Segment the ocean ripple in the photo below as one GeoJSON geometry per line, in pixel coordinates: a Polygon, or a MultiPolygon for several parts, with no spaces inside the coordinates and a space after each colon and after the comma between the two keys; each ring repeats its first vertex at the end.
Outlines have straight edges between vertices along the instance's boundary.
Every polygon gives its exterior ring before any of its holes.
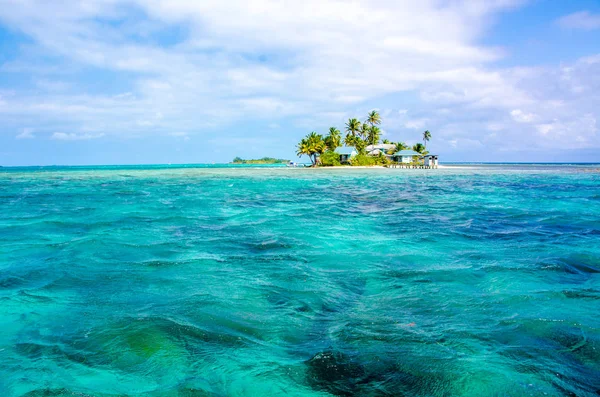
{"type": "Polygon", "coordinates": [[[367,396],[597,396],[600,392],[600,227],[600,178],[580,166],[511,166],[447,167],[439,170],[235,168],[199,167],[130,167],[1,169],[0,178],[0,395],[5,396],[367,396]]]}

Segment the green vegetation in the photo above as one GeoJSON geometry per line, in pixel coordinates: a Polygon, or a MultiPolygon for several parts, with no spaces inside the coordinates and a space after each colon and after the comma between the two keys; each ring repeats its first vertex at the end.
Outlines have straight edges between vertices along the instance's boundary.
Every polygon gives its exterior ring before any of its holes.
{"type": "Polygon", "coordinates": [[[376,165],[375,160],[374,158],[365,154],[359,154],[350,159],[350,164],[353,166],[372,166],[376,165]]]}
{"type": "Polygon", "coordinates": [[[320,165],[325,166],[339,166],[341,165],[340,160],[340,155],[333,151],[325,151],[320,157],[320,165]]]}
{"type": "Polygon", "coordinates": [[[422,143],[418,143],[414,145],[412,149],[413,150],[418,153],[425,154],[427,153],[425,149],[426,149],[425,145],[421,144],[422,143]]]}
{"type": "Polygon", "coordinates": [[[310,159],[313,166],[317,166],[318,156],[319,155],[326,151],[327,147],[324,140],[322,136],[313,131],[303,139],[301,141],[298,145],[297,150],[297,154],[300,158],[301,155],[307,155],[310,159]]]}
{"type": "MultiPolygon", "coordinates": [[[[297,156],[307,155],[310,159],[313,166],[340,166],[340,155],[335,151],[343,145],[355,148],[357,154],[349,160],[350,165],[357,166],[364,166],[385,165],[391,163],[390,156],[399,151],[411,149],[409,145],[403,142],[392,142],[385,138],[382,143],[395,146],[383,152],[370,149],[368,154],[367,147],[379,144],[383,132],[379,126],[382,121],[380,114],[376,110],[372,110],[363,123],[357,118],[350,118],[345,125],[345,135],[342,139],[342,133],[335,127],[331,127],[325,137],[313,131],[300,141],[297,146],[297,156]]],[[[423,133],[423,144],[417,143],[413,146],[412,150],[422,154],[427,154],[426,145],[431,138],[431,134],[428,130],[423,133]]]]}
{"type": "Polygon", "coordinates": [[[362,130],[362,126],[361,122],[357,119],[355,118],[351,118],[346,124],[346,129],[347,133],[353,137],[356,137],[362,130]]]}
{"type": "Polygon", "coordinates": [[[389,160],[382,154],[376,156],[372,156],[364,154],[358,154],[349,161],[352,166],[366,166],[385,165],[390,164],[390,160],[389,160]]]}
{"type": "Polygon", "coordinates": [[[265,157],[260,159],[248,159],[250,160],[243,159],[239,157],[235,157],[232,162],[234,164],[285,164],[289,163],[290,160],[282,159],[278,159],[269,157],[265,157]]]}
{"type": "Polygon", "coordinates": [[[336,128],[335,127],[331,127],[328,134],[325,138],[324,141],[327,148],[329,150],[333,152],[337,148],[342,146],[342,142],[341,135],[340,131],[336,128]]]}

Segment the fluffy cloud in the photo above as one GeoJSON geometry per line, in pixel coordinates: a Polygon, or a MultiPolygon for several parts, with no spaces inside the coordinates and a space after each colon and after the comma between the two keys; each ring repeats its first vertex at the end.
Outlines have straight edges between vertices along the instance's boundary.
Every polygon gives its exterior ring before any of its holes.
{"type": "Polygon", "coordinates": [[[197,132],[251,118],[311,128],[317,123],[340,123],[347,115],[368,110],[363,104],[406,92],[416,99],[411,104],[404,102],[401,110],[384,107],[387,137],[399,140],[402,129],[431,129],[438,140],[456,148],[524,141],[536,148],[590,145],[600,147],[593,120],[598,119],[598,59],[593,57],[554,67],[500,68],[494,63],[506,55],[505,49],[480,45],[481,39],[498,13],[519,5],[518,0],[471,1],[368,1],[308,0],[304,2],[264,0],[247,1],[127,0],[90,0],[62,6],[42,0],[0,0],[0,21],[32,38],[40,54],[52,54],[58,65],[32,66],[36,59],[22,59],[20,66],[5,64],[2,69],[12,74],[24,69],[35,75],[43,95],[28,90],[4,97],[0,112],[20,121],[33,116],[55,130],[88,131],[81,134],[54,133],[53,139],[90,139],[111,133],[138,135],[176,131],[182,139],[197,132]],[[118,93],[108,89],[91,94],[70,79],[72,70],[103,70],[124,87],[118,93]],[[583,140],[569,140],[578,127],[583,140]]]}

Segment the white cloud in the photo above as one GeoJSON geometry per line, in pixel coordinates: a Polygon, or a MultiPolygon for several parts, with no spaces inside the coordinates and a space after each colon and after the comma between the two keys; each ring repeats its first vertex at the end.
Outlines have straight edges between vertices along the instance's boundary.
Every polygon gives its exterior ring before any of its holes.
{"type": "Polygon", "coordinates": [[[506,93],[518,88],[521,95],[511,102],[511,95],[504,96],[501,90],[491,89],[490,86],[480,88],[489,93],[489,97],[484,101],[477,99],[477,89],[472,93],[474,101],[457,102],[450,98],[434,101],[437,106],[452,104],[458,111],[443,116],[433,112],[428,114],[430,119],[428,128],[434,133],[433,146],[436,141],[478,137],[483,129],[494,132],[493,136],[488,135],[482,142],[490,148],[500,145],[509,147],[517,144],[538,150],[600,148],[600,135],[597,130],[597,121],[600,117],[600,78],[600,56],[589,56],[574,62],[554,67],[543,67],[515,68],[498,71],[498,78],[509,88],[506,93]]]}
{"type": "Polygon", "coordinates": [[[106,134],[102,133],[94,134],[88,133],[80,134],[72,133],[56,132],[52,134],[51,139],[58,140],[69,141],[86,140],[97,139],[102,137],[106,134]]]}
{"type": "Polygon", "coordinates": [[[536,127],[539,133],[543,135],[546,135],[554,129],[553,124],[540,124],[536,126],[536,127]]]}
{"type": "Polygon", "coordinates": [[[17,139],[34,139],[35,137],[34,133],[33,135],[33,130],[29,128],[24,128],[22,132],[14,137],[17,139]]]}
{"type": "Polygon", "coordinates": [[[588,11],[580,11],[564,16],[557,20],[557,22],[561,27],[571,29],[575,29],[592,30],[600,28],[600,14],[593,14],[588,11]]]}
{"type": "Polygon", "coordinates": [[[551,141],[557,142],[565,148],[575,149],[588,147],[597,143],[598,138],[597,134],[598,130],[596,117],[591,114],[587,114],[578,119],[565,121],[558,119],[553,120],[548,123],[536,125],[537,132],[551,141]]]}
{"type": "MultiPolygon", "coordinates": [[[[493,62],[506,55],[503,49],[481,45],[484,33],[501,11],[517,6],[521,1],[367,1],[308,0],[303,2],[247,1],[127,0],[91,0],[60,5],[42,0],[0,0],[0,20],[31,37],[36,51],[60,59],[66,68],[50,65],[36,68],[23,59],[1,67],[11,73],[28,72],[48,91],[39,95],[24,90],[10,95],[10,101],[0,105],[0,113],[21,123],[34,117],[43,125],[52,125],[51,131],[74,130],[82,133],[55,133],[53,139],[73,140],[98,138],[104,134],[167,134],[176,130],[182,140],[197,131],[226,126],[240,120],[261,119],[273,124],[318,128],[315,124],[340,125],[346,117],[364,114],[379,98],[405,94],[414,100],[397,103],[406,109],[390,111],[383,126],[391,140],[408,140],[418,129],[431,129],[435,139],[462,147],[524,141],[533,147],[560,147],[583,144],[579,137],[570,142],[566,132],[558,140],[555,131],[570,131],[578,125],[586,145],[600,147],[591,119],[599,119],[600,55],[554,67],[500,68],[493,62]],[[91,94],[63,73],[65,68],[102,70],[124,81],[118,92],[109,91],[91,94]],[[176,45],[161,45],[132,32],[149,30],[157,35],[183,27],[186,33],[176,45]],[[551,125],[547,133],[541,135],[539,126],[551,125]],[[479,137],[481,131],[493,131],[485,139],[479,137]],[[61,84],[48,84],[59,74],[61,84]],[[103,19],[122,23],[100,23],[103,19]]],[[[286,127],[276,135],[288,133],[286,127]]]]}
{"type": "MultiPolygon", "coordinates": [[[[183,24],[190,27],[190,36],[176,48],[163,48],[139,42],[111,26],[90,23],[90,18],[125,18],[129,9],[117,1],[94,0],[61,8],[42,1],[29,0],[29,7],[24,7],[20,1],[4,0],[6,13],[0,12],[0,18],[24,31],[49,50],[81,63],[114,70],[125,70],[157,76],[139,82],[139,88],[147,98],[166,97],[181,101],[187,96],[197,99],[208,93],[222,98],[225,93],[268,97],[275,93],[310,102],[333,100],[343,103],[354,103],[386,93],[416,88],[420,80],[428,81],[432,73],[496,59],[498,50],[476,46],[474,42],[486,19],[496,11],[515,4],[511,1],[499,1],[475,7],[461,3],[451,3],[443,6],[429,1],[417,3],[408,0],[392,3],[373,3],[365,0],[351,3],[313,0],[307,2],[243,1],[222,2],[216,1],[191,2],[180,0],[136,0],[137,5],[152,17],[158,29],[183,24]],[[274,64],[259,65],[244,58],[247,53],[272,53],[284,50],[285,67],[274,64]],[[345,48],[369,48],[369,56],[363,57],[345,48]],[[335,66],[335,73],[331,73],[332,62],[335,66]]],[[[446,79],[440,74],[435,80],[446,79]]]]}
{"type": "Polygon", "coordinates": [[[515,109],[510,112],[510,114],[514,120],[520,123],[529,123],[535,120],[536,119],[536,115],[532,113],[526,113],[519,109],[515,109]]]}

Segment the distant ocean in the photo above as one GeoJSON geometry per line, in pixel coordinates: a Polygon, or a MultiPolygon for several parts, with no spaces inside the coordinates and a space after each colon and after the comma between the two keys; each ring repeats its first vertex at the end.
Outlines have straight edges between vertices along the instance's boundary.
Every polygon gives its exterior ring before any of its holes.
{"type": "Polygon", "coordinates": [[[453,164],[437,170],[359,169],[296,169],[284,167],[222,165],[0,168],[0,396],[566,396],[598,396],[600,392],[600,165],[453,164]]]}

